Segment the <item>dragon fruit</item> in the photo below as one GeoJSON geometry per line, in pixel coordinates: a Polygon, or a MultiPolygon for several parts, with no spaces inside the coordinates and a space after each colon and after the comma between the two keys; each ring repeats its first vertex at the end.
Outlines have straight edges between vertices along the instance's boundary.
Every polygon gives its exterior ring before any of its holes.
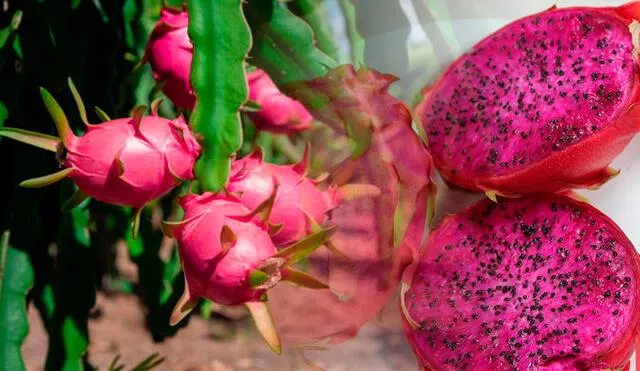
{"type": "Polygon", "coordinates": [[[423,89],[423,98],[414,111],[422,121],[436,166],[445,180],[462,188],[506,196],[559,191],[576,187],[595,188],[618,173],[607,166],[625,147],[640,128],[640,121],[636,118],[640,97],[637,49],[638,25],[636,19],[640,18],[640,1],[615,8],[553,8],[511,23],[482,41],[452,64],[434,87],[423,89]]]}
{"type": "MultiPolygon", "coordinates": [[[[162,85],[162,90],[177,107],[184,109],[193,109],[195,102],[195,98],[190,82],[190,71],[193,54],[193,47],[188,35],[188,11],[166,8],[161,11],[160,18],[150,36],[143,61],[149,62],[155,79],[162,85]]],[[[249,99],[261,107],[257,111],[246,112],[258,129],[276,133],[293,133],[308,129],[313,118],[309,112],[298,102],[281,93],[267,74],[259,68],[248,73],[249,99]]]]}
{"type": "Polygon", "coordinates": [[[639,258],[632,244],[613,221],[588,204],[561,195],[541,195],[493,202],[485,199],[448,218],[428,237],[419,261],[414,268],[411,284],[402,297],[405,316],[405,332],[420,362],[425,369],[450,370],[504,370],[508,369],[553,370],[615,369],[623,367],[631,356],[640,319],[639,258]]]}
{"type": "Polygon", "coordinates": [[[177,107],[185,109],[193,109],[195,102],[195,97],[190,82],[190,68],[193,55],[193,47],[188,35],[188,12],[170,8],[161,9],[160,17],[151,34],[145,50],[144,62],[149,62],[154,77],[159,83],[163,84],[162,89],[165,94],[177,107]]]}
{"type": "Polygon", "coordinates": [[[262,335],[275,352],[280,353],[280,341],[265,304],[266,292],[282,280],[317,289],[328,288],[325,284],[305,273],[290,267],[322,245],[333,229],[322,229],[278,252],[271,239],[266,221],[273,207],[276,189],[272,194],[251,212],[236,197],[211,193],[184,196],[178,201],[186,213],[182,222],[163,222],[163,231],[168,236],[177,239],[186,282],[185,291],[171,317],[171,323],[176,324],[194,307],[201,296],[224,305],[246,305],[250,310],[262,335]]]}
{"type": "Polygon", "coordinates": [[[41,90],[43,99],[56,125],[60,138],[13,128],[0,128],[0,135],[8,137],[55,152],[61,165],[64,169],[56,173],[42,177],[25,181],[20,184],[26,187],[43,187],[68,177],[74,181],[80,190],[72,199],[76,203],[89,196],[107,203],[135,208],[134,233],[136,235],[140,210],[149,202],[167,193],[185,180],[193,179],[193,166],[200,153],[200,147],[187,125],[182,117],[173,120],[157,117],[154,107],[152,116],[142,116],[147,108],[143,106],[136,107],[132,112],[133,117],[112,120],[96,125],[89,124],[86,119],[86,113],[75,88],[70,81],[70,86],[78,105],[83,120],[86,124],[86,133],[79,137],[71,131],[66,116],[52,96],[45,89],[41,90]]]}
{"type": "Polygon", "coordinates": [[[379,193],[378,189],[374,186],[363,184],[352,184],[341,187],[332,187],[324,191],[319,188],[316,181],[306,176],[310,150],[308,146],[301,162],[295,165],[281,165],[271,164],[263,161],[262,152],[259,148],[251,154],[242,159],[233,162],[227,191],[238,194],[242,203],[249,208],[254,208],[264,201],[278,188],[272,211],[270,215],[269,224],[275,229],[272,238],[276,246],[284,246],[300,239],[312,232],[318,226],[324,224],[328,219],[328,213],[336,207],[341,201],[358,197],[375,196],[379,193]]]}
{"type": "Polygon", "coordinates": [[[261,106],[261,109],[254,112],[248,112],[247,114],[254,124],[260,130],[276,133],[287,134],[305,130],[309,128],[312,121],[313,117],[300,102],[292,99],[281,92],[269,76],[263,70],[257,69],[247,74],[249,89],[249,99],[261,106]]]}

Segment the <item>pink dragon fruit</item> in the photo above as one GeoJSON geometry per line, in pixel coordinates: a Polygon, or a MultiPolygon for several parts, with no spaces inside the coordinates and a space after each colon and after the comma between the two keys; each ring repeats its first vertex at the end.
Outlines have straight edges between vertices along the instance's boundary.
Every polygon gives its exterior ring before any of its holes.
{"type": "Polygon", "coordinates": [[[633,245],[613,221],[588,204],[560,195],[543,195],[495,202],[485,199],[448,218],[429,235],[418,264],[414,268],[411,284],[402,297],[405,316],[405,332],[422,366],[427,370],[574,370],[615,369],[623,367],[629,361],[640,321],[640,261],[633,245]]]}
{"type": "Polygon", "coordinates": [[[515,195],[550,192],[577,187],[596,187],[618,173],[607,166],[625,147],[640,128],[640,122],[637,118],[640,96],[636,38],[640,32],[635,21],[640,18],[640,1],[615,8],[581,8],[551,9],[513,22],[482,41],[453,63],[433,88],[424,88],[422,102],[417,105],[415,112],[422,121],[436,166],[447,181],[464,189],[485,191],[491,194],[515,195]]]}
{"type": "MultiPolygon", "coordinates": [[[[144,60],[150,63],[154,77],[163,87],[163,91],[177,107],[185,109],[193,109],[195,102],[195,98],[190,82],[190,71],[193,52],[193,48],[188,35],[188,11],[166,8],[161,11],[161,16],[150,37],[146,48],[144,60]]],[[[258,129],[276,133],[292,133],[308,129],[313,118],[307,110],[298,102],[281,93],[271,79],[264,71],[258,69],[248,73],[249,99],[258,104],[261,108],[254,112],[247,113],[258,129]]]]}
{"type": "Polygon", "coordinates": [[[195,97],[190,82],[190,70],[193,53],[193,47],[188,35],[188,12],[170,8],[161,9],[161,15],[149,38],[145,52],[144,60],[149,62],[155,79],[163,85],[162,90],[177,107],[185,109],[193,109],[195,102],[195,97]]]}
{"type": "Polygon", "coordinates": [[[200,147],[182,117],[172,120],[159,117],[155,114],[142,117],[147,107],[139,106],[132,111],[132,117],[107,121],[98,125],[88,124],[85,111],[74,86],[70,83],[71,88],[78,103],[81,115],[86,124],[86,133],[80,137],[75,136],[69,126],[66,116],[52,96],[45,89],[41,90],[43,99],[56,125],[60,138],[29,132],[14,128],[0,128],[0,135],[8,137],[52,151],[57,152],[59,161],[64,170],[44,177],[24,181],[21,185],[27,187],[40,187],[48,185],[67,177],[71,178],[79,188],[78,194],[72,198],[77,202],[89,196],[110,204],[133,207],[137,209],[133,233],[137,233],[137,222],[140,210],[149,202],[167,193],[185,180],[193,179],[193,166],[200,153],[200,147]]]}
{"type": "Polygon", "coordinates": [[[259,130],[287,134],[305,130],[309,128],[312,121],[313,117],[300,102],[292,99],[281,92],[269,76],[262,70],[258,69],[248,73],[249,95],[249,99],[255,102],[263,108],[255,112],[248,112],[248,115],[254,124],[259,130]]]}
{"type": "Polygon", "coordinates": [[[246,305],[250,310],[262,335],[275,352],[280,353],[280,341],[265,304],[266,291],[276,285],[280,280],[289,281],[305,287],[320,289],[328,286],[311,276],[290,266],[320,247],[331,233],[331,229],[322,229],[278,252],[271,240],[266,222],[273,207],[276,189],[270,197],[251,211],[234,197],[210,193],[183,196],[179,201],[186,214],[182,222],[163,222],[163,230],[167,236],[177,239],[186,283],[185,291],[171,318],[172,325],[178,323],[195,305],[200,296],[225,305],[246,305]]]}
{"type": "Polygon", "coordinates": [[[278,188],[269,222],[275,230],[272,238],[276,246],[284,246],[300,239],[313,232],[314,228],[325,223],[328,219],[328,213],[336,207],[341,201],[358,197],[376,196],[379,192],[376,187],[364,184],[351,184],[339,188],[332,187],[324,191],[319,188],[316,181],[306,177],[310,151],[308,146],[302,161],[295,165],[277,165],[264,162],[262,156],[262,151],[258,149],[248,156],[233,163],[227,191],[238,194],[242,203],[249,208],[254,208],[264,201],[278,188]]]}

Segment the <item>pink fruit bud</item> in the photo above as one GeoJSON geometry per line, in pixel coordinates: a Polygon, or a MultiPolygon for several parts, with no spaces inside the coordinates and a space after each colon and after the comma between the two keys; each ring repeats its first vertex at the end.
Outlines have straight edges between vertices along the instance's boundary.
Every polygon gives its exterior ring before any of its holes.
{"type": "Polygon", "coordinates": [[[285,134],[304,130],[308,129],[313,117],[305,108],[301,103],[287,96],[280,91],[268,75],[263,71],[258,69],[248,74],[249,92],[249,99],[258,104],[263,108],[256,112],[250,112],[248,115],[259,130],[285,134]]]}
{"type": "MultiPolygon", "coordinates": [[[[188,12],[180,10],[166,8],[161,11],[161,16],[150,37],[146,48],[144,60],[150,63],[154,77],[163,86],[162,90],[177,107],[185,109],[194,109],[195,99],[190,82],[190,70],[193,53],[193,48],[188,35],[188,12]]],[[[274,83],[264,71],[258,70],[248,73],[249,99],[261,106],[260,111],[248,113],[258,129],[276,133],[292,133],[303,130],[308,129],[313,117],[301,104],[280,92],[274,83]]]]}
{"type": "Polygon", "coordinates": [[[274,243],[278,246],[289,244],[309,234],[312,230],[312,223],[323,224],[327,219],[327,212],[337,206],[339,199],[337,192],[332,189],[325,191],[319,189],[313,180],[306,177],[304,161],[297,165],[277,165],[264,162],[262,158],[262,152],[258,150],[250,155],[233,163],[228,187],[229,191],[239,194],[241,202],[249,208],[254,208],[268,198],[273,192],[275,187],[279,186],[269,220],[270,224],[279,229],[273,236],[274,243]]]}
{"type": "Polygon", "coordinates": [[[80,137],[73,136],[65,145],[65,152],[61,161],[64,167],[74,169],[69,175],[83,192],[96,199],[108,203],[139,208],[168,192],[184,180],[193,179],[193,166],[200,152],[200,147],[182,117],[172,120],[155,116],[147,116],[140,118],[132,118],[118,119],[100,124],[88,126],[85,134],[80,137]]]}
{"type": "Polygon", "coordinates": [[[150,63],[153,75],[157,81],[163,85],[163,91],[172,102],[179,108],[192,109],[195,104],[195,98],[189,81],[190,69],[193,53],[193,47],[188,36],[188,12],[166,8],[161,11],[161,16],[150,37],[145,52],[145,59],[150,63]]]}

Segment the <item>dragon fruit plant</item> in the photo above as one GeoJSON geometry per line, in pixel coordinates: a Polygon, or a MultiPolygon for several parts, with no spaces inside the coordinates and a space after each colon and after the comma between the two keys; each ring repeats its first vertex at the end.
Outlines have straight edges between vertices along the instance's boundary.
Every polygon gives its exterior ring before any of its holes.
{"type": "Polygon", "coordinates": [[[637,118],[637,104],[640,100],[640,77],[637,52],[638,20],[640,16],[640,2],[633,2],[617,8],[555,8],[517,20],[484,39],[452,64],[434,86],[423,89],[423,98],[414,111],[422,122],[436,166],[445,180],[461,188],[485,192],[491,197],[560,191],[572,188],[596,188],[619,172],[607,167],[640,129],[640,122],[637,118]]]}
{"type": "Polygon", "coordinates": [[[186,283],[185,291],[171,317],[171,323],[176,324],[196,305],[199,298],[204,297],[224,305],[246,305],[253,317],[259,331],[274,352],[280,353],[281,347],[279,337],[266,305],[266,292],[282,280],[313,289],[325,289],[329,286],[313,277],[291,266],[326,243],[334,228],[321,228],[308,236],[278,251],[271,238],[272,231],[266,223],[274,209],[274,202],[278,191],[277,186],[268,198],[253,210],[248,209],[234,196],[210,193],[183,196],[179,202],[185,213],[183,222],[163,222],[163,230],[167,236],[177,239],[186,283]]]}
{"type": "Polygon", "coordinates": [[[631,242],[613,221],[589,205],[564,196],[544,195],[501,201],[497,204],[486,199],[448,218],[428,237],[408,288],[403,295],[405,332],[422,367],[427,370],[479,370],[534,369],[539,370],[622,369],[631,357],[640,321],[640,260],[631,242]]]}
{"type": "Polygon", "coordinates": [[[84,105],[70,79],[69,83],[83,121],[86,125],[86,134],[77,137],[70,128],[67,118],[59,105],[47,90],[41,89],[42,98],[57,128],[59,138],[14,128],[0,128],[0,135],[55,152],[59,163],[64,169],[52,174],[22,182],[20,186],[34,188],[48,186],[69,176],[79,188],[69,202],[73,206],[90,196],[102,202],[135,208],[133,235],[137,235],[140,213],[146,204],[166,194],[184,181],[193,179],[193,166],[200,153],[200,146],[182,117],[171,120],[157,116],[157,106],[160,102],[155,102],[151,116],[144,116],[146,106],[136,107],[131,113],[132,117],[112,120],[99,111],[106,121],[96,125],[88,123],[84,105]]]}
{"type": "MultiPolygon", "coordinates": [[[[189,80],[193,55],[193,47],[188,34],[188,12],[184,10],[166,8],[161,11],[161,15],[149,39],[143,60],[150,63],[154,77],[161,86],[163,91],[176,106],[183,109],[193,109],[195,102],[195,96],[189,80]]],[[[259,69],[255,69],[247,74],[250,101],[259,106],[257,110],[247,112],[248,116],[258,129],[270,132],[287,134],[305,130],[309,128],[313,118],[303,105],[281,93],[275,84],[265,72],[259,69]]]]}

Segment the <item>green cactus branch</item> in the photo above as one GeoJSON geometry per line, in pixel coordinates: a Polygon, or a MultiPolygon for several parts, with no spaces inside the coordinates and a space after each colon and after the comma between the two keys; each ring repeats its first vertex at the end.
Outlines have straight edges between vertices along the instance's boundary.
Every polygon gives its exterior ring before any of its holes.
{"type": "Polygon", "coordinates": [[[295,81],[311,79],[325,75],[330,69],[336,66],[336,62],[316,46],[313,32],[309,25],[289,11],[277,0],[262,0],[258,1],[249,1],[245,6],[247,19],[254,39],[254,45],[250,53],[252,63],[265,70],[278,85],[295,81]]]}
{"type": "Polygon", "coordinates": [[[331,26],[326,7],[326,0],[297,0],[288,4],[288,8],[297,16],[307,22],[314,32],[316,43],[319,49],[336,61],[340,60],[339,50],[332,33],[331,26]]]}
{"type": "Polygon", "coordinates": [[[365,53],[365,41],[358,31],[356,21],[356,10],[354,5],[351,0],[340,0],[340,3],[345,20],[348,36],[350,41],[351,53],[351,61],[356,66],[360,66],[364,65],[365,53]]]}
{"type": "Polygon", "coordinates": [[[189,35],[193,43],[194,51],[191,74],[191,81],[197,100],[190,122],[195,132],[200,135],[204,151],[196,165],[196,175],[205,191],[216,191],[225,185],[228,177],[231,157],[240,148],[242,141],[242,129],[238,110],[247,99],[247,88],[244,61],[251,44],[251,37],[243,13],[241,0],[190,0],[189,5],[189,35]]]}
{"type": "Polygon", "coordinates": [[[22,358],[21,347],[29,329],[26,310],[26,296],[34,281],[32,266],[28,254],[17,249],[9,243],[10,235],[8,230],[3,232],[0,238],[0,360],[0,370],[13,370],[17,371],[24,370],[25,366],[22,358]]]}
{"type": "MultiPolygon", "coordinates": [[[[177,251],[175,248],[166,262],[161,259],[160,252],[163,236],[158,230],[154,229],[149,217],[142,217],[141,234],[138,239],[133,239],[131,234],[127,233],[127,243],[131,259],[138,268],[139,278],[137,290],[147,310],[146,324],[154,341],[159,342],[176,334],[182,326],[170,326],[170,316],[184,289],[184,280],[177,251]]],[[[181,324],[186,325],[187,321],[181,324]]],[[[156,205],[152,207],[160,207],[156,205]]]]}

